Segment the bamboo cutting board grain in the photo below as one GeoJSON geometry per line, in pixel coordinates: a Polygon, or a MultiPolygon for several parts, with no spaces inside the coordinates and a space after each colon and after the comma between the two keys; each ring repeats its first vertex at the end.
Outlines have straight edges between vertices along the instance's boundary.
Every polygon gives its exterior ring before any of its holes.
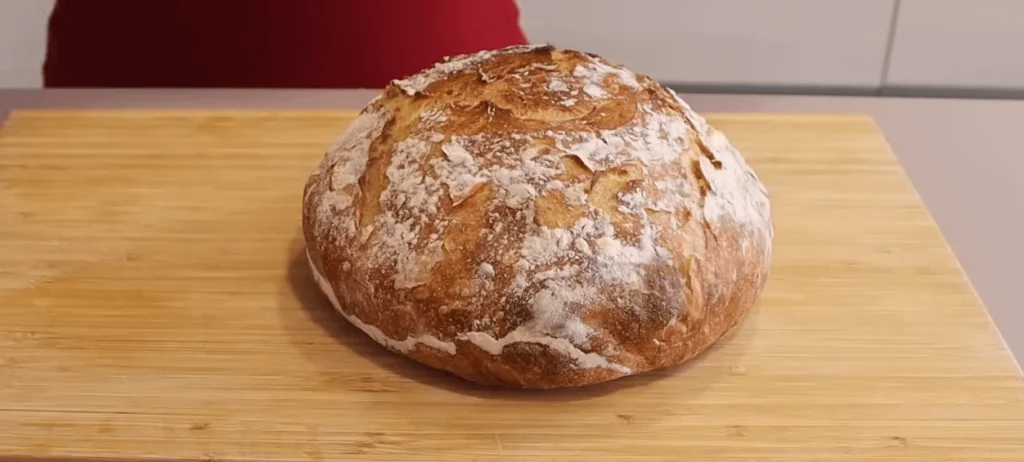
{"type": "Polygon", "coordinates": [[[386,460],[787,461],[1024,461],[1024,381],[894,158],[869,119],[857,116],[718,115],[710,118],[744,152],[773,194],[777,238],[771,279],[757,307],[735,335],[689,365],[584,389],[543,392],[498,391],[472,386],[386,352],[335,315],[317,291],[301,256],[299,201],[306,176],[353,113],[319,111],[38,111],[15,113],[0,134],[0,460],[276,460],[299,461],[386,460]]]}

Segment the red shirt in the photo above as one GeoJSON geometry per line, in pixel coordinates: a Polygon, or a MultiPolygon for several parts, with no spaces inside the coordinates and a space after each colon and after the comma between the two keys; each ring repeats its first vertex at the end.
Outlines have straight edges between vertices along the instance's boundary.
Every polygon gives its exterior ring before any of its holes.
{"type": "Polygon", "coordinates": [[[45,87],[245,87],[380,88],[393,79],[405,77],[449,55],[527,43],[519,25],[519,13],[515,0],[65,0],[57,0],[50,19],[48,44],[44,70],[45,87]]]}

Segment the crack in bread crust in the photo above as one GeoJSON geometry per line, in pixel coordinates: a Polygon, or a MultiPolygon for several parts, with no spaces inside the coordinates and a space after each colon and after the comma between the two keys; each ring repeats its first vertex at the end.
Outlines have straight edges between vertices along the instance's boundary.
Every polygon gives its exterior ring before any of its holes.
{"type": "Polygon", "coordinates": [[[730,142],[672,92],[651,79],[588,53],[531,45],[453,57],[410,78],[392,83],[362,111],[309,177],[304,193],[303,226],[310,263],[322,287],[345,317],[379,343],[429,365],[479,383],[534,388],[580,386],[681,363],[701,353],[738,324],[766,284],[774,235],[768,191],[730,142]]]}

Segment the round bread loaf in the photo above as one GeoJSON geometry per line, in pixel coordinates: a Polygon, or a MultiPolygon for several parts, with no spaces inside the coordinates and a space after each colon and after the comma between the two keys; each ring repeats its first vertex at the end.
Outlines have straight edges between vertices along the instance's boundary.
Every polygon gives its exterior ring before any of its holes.
{"type": "Polygon", "coordinates": [[[765,285],[774,237],[766,188],[730,142],[673,93],[653,80],[591,54],[545,46],[519,46],[453,57],[404,80],[392,82],[349,126],[311,175],[304,191],[303,226],[310,266],[324,292],[346,319],[385,347],[474,382],[530,388],[581,386],[677,364],[696,356],[737,325],[765,285]]]}

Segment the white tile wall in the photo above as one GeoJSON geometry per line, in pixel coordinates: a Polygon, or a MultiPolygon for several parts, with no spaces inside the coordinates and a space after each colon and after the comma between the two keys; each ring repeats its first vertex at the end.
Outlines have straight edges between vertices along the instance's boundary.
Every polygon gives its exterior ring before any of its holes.
{"type": "Polygon", "coordinates": [[[662,80],[674,83],[720,85],[866,87],[876,88],[880,85],[894,2],[876,0],[520,0],[523,27],[531,41],[549,41],[561,46],[580,48],[598,53],[662,80]]]}
{"type": "Polygon", "coordinates": [[[1024,90],[1024,0],[902,0],[897,18],[897,24],[887,81],[888,85],[910,87],[944,87],[948,88],[1024,90]]]}

